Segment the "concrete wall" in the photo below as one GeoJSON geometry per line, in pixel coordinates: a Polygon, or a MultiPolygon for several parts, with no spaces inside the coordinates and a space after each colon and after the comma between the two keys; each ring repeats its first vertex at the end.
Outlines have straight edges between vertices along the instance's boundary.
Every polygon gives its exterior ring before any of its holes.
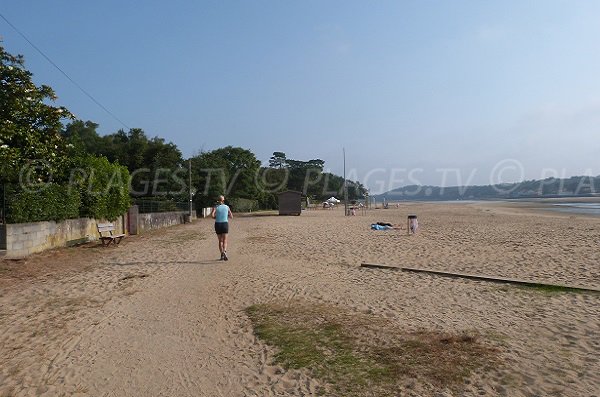
{"type": "Polygon", "coordinates": [[[213,207],[204,207],[206,208],[202,208],[202,216],[203,218],[210,217],[212,214],[213,207]]]}
{"type": "MultiPolygon", "coordinates": [[[[48,249],[66,246],[76,242],[92,241],[98,239],[97,223],[95,219],[84,218],[66,220],[59,222],[50,221],[42,222],[14,224],[6,224],[6,257],[11,258],[17,258],[24,257],[33,253],[40,252],[48,249]]],[[[116,228],[116,232],[123,233],[123,217],[119,217],[114,223],[116,228]]]]}
{"type": "MultiPolygon", "coordinates": [[[[98,240],[97,224],[106,222],[88,218],[81,218],[56,222],[52,221],[29,223],[0,225],[5,227],[4,232],[6,244],[6,258],[20,258],[38,252],[53,248],[62,247],[82,242],[98,240]]],[[[150,230],[184,223],[188,217],[188,212],[167,212],[160,213],[137,214],[137,223],[136,232],[141,233],[150,230]]],[[[131,230],[133,225],[127,225],[128,219],[133,220],[125,214],[113,222],[116,228],[115,233],[123,233],[127,234],[127,230],[131,230]]]]}
{"type": "Polygon", "coordinates": [[[138,223],[137,233],[143,233],[150,230],[155,229],[171,226],[184,223],[184,216],[186,216],[190,213],[187,212],[179,211],[177,212],[151,213],[147,213],[143,214],[141,213],[137,215],[138,223]]]}

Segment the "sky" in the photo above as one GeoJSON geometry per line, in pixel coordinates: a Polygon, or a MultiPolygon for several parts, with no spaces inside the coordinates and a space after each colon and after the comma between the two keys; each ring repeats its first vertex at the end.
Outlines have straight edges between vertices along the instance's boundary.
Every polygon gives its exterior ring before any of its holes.
{"type": "Polygon", "coordinates": [[[345,148],[347,178],[360,181],[376,193],[415,183],[447,186],[493,183],[600,173],[600,2],[579,0],[499,1],[176,1],[1,1],[0,13],[71,78],[118,119],[99,107],[0,17],[0,34],[7,52],[23,55],[36,83],[50,85],[58,96],[57,104],[65,106],[83,120],[97,122],[102,135],[130,128],[142,128],[149,137],[159,136],[176,144],[185,157],[232,144],[251,150],[265,164],[275,150],[297,160],[324,159],[326,168],[341,175],[345,148]]]}

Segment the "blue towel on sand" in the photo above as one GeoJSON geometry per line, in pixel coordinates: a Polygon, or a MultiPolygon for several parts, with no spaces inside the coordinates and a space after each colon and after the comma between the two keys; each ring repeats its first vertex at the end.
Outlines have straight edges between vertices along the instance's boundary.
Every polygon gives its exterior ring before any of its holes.
{"type": "Polygon", "coordinates": [[[388,230],[393,229],[393,228],[389,226],[385,226],[377,224],[371,224],[371,229],[374,230],[388,230]]]}

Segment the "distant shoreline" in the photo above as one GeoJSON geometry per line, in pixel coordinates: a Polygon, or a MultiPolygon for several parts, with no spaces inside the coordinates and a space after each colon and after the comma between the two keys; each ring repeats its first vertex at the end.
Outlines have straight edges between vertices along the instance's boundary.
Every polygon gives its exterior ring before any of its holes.
{"type": "Polygon", "coordinates": [[[497,203],[532,204],[531,209],[592,216],[596,217],[600,216],[600,196],[561,196],[559,197],[519,198],[509,199],[502,199],[498,198],[494,199],[444,200],[391,200],[386,202],[393,204],[406,204],[410,203],[435,204],[464,204],[487,203],[497,203]]]}
{"type": "Polygon", "coordinates": [[[563,202],[559,203],[551,204],[549,206],[543,207],[541,209],[559,212],[568,213],[572,213],[588,215],[595,216],[600,216],[600,202],[563,202]]]}
{"type": "MultiPolygon", "coordinates": [[[[537,202],[541,200],[572,200],[570,201],[582,200],[587,201],[597,199],[600,203],[600,195],[592,195],[589,194],[585,195],[557,195],[535,196],[507,197],[492,197],[472,198],[460,199],[462,198],[449,199],[439,198],[441,199],[431,198],[417,198],[413,199],[395,198],[385,198],[385,201],[390,203],[403,202],[459,202],[502,201],[528,201],[537,202]]],[[[377,196],[373,196],[377,202],[381,202],[383,199],[377,196]]]]}

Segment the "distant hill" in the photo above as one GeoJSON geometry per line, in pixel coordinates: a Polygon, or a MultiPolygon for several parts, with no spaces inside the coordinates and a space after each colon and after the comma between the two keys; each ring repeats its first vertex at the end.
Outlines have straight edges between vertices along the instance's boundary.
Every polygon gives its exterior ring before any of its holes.
{"type": "Polygon", "coordinates": [[[591,196],[600,195],[600,176],[575,176],[566,179],[549,178],[542,180],[532,180],[516,183],[492,185],[457,186],[449,187],[414,185],[405,186],[374,196],[375,200],[380,201],[384,199],[388,201],[411,200],[429,201],[446,200],[482,200],[528,198],[542,198],[584,196],[591,196]]]}

